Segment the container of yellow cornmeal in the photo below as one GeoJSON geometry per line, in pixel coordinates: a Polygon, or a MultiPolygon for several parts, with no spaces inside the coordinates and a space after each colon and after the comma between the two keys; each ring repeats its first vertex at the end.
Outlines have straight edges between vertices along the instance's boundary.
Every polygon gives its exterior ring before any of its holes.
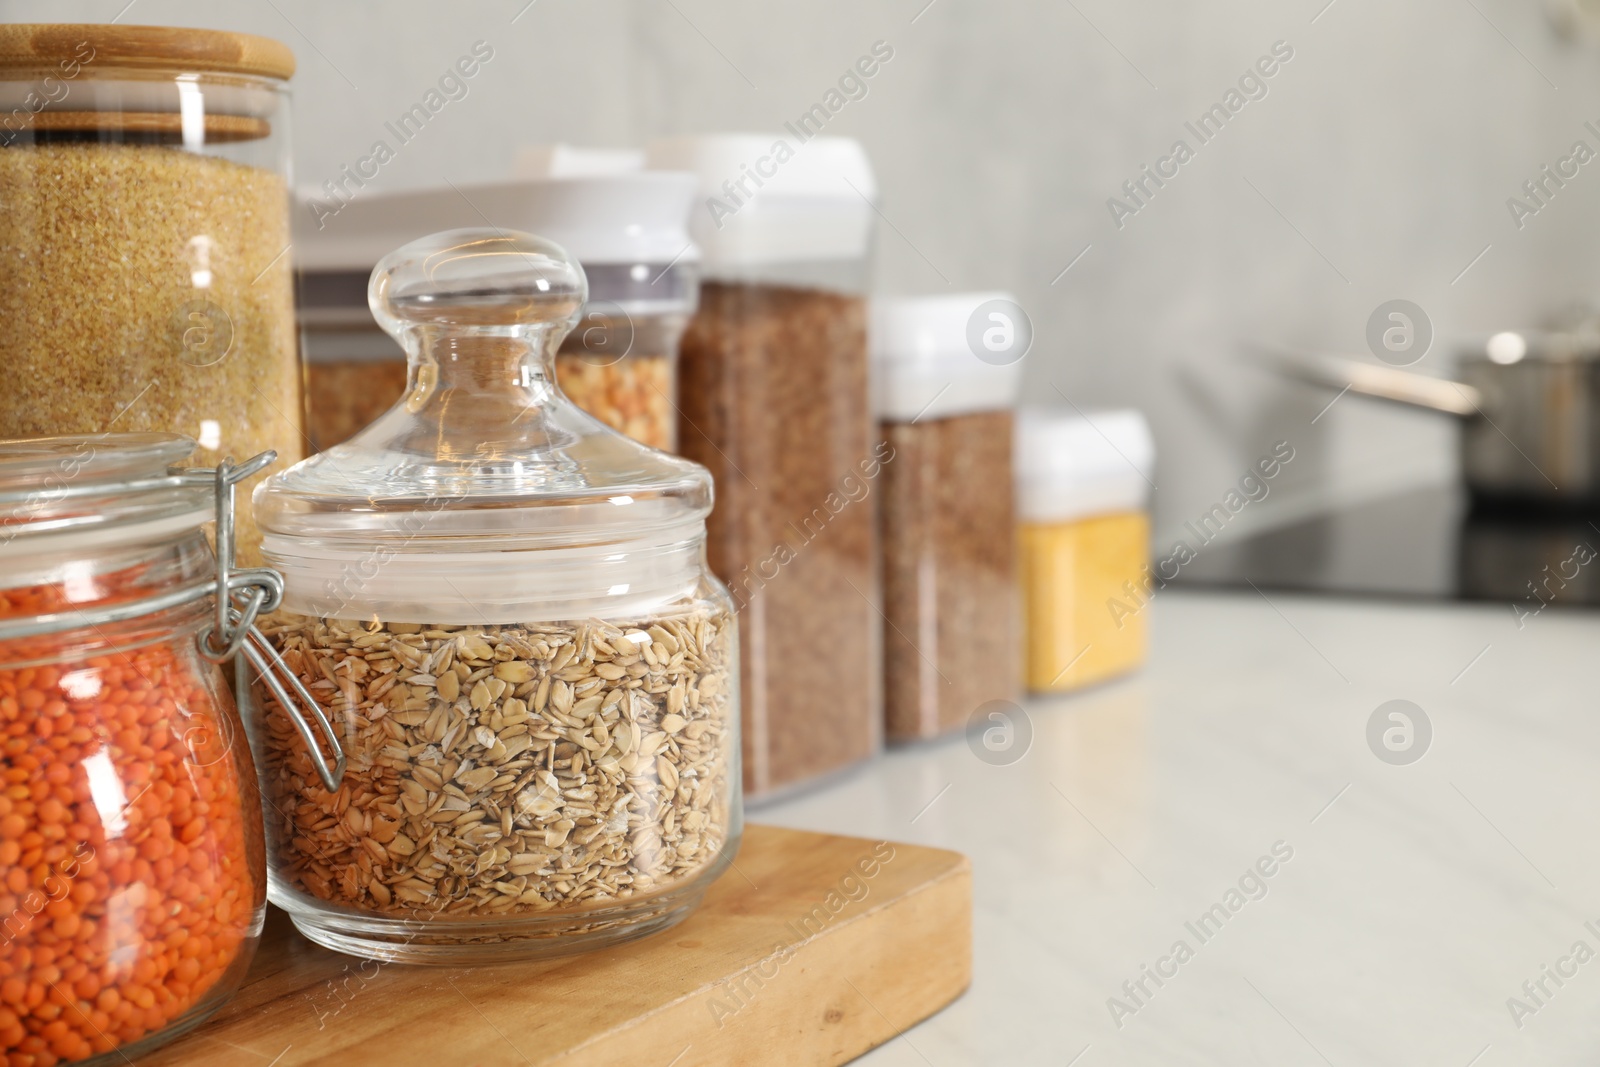
{"type": "Polygon", "coordinates": [[[1141,413],[1129,410],[1081,413],[1025,407],[1017,420],[1015,456],[1021,578],[1025,603],[1026,685],[1034,693],[1072,690],[1135,670],[1143,661],[1147,651],[1146,610],[1150,590],[1148,498],[1154,463],[1154,445],[1148,425],[1141,413]]]}

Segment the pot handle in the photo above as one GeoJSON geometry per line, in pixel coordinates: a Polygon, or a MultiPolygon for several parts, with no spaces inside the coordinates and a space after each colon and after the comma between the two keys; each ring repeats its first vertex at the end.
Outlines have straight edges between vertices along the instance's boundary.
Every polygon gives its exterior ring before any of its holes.
{"type": "Polygon", "coordinates": [[[1448,379],[1443,379],[1341,357],[1327,356],[1308,356],[1277,351],[1258,351],[1263,362],[1281,375],[1315,385],[1349,391],[1364,396],[1463,418],[1481,416],[1482,390],[1448,379]]]}

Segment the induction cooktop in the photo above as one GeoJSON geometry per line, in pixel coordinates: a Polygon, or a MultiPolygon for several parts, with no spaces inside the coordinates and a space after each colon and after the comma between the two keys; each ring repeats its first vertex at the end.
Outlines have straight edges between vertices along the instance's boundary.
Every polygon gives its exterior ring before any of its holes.
{"type": "Polygon", "coordinates": [[[1181,569],[1173,584],[1244,587],[1409,599],[1483,601],[1511,604],[1519,613],[1555,607],[1600,606],[1600,513],[1541,513],[1471,502],[1460,488],[1439,487],[1409,492],[1317,516],[1237,540],[1209,545],[1181,569]]]}

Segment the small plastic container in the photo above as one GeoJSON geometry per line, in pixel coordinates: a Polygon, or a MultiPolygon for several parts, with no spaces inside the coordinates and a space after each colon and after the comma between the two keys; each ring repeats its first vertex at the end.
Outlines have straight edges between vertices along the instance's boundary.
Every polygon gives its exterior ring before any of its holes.
{"type": "Polygon", "coordinates": [[[168,473],[191,456],[193,440],[149,432],[0,442],[0,822],[0,1062],[123,1064],[201,1023],[239,987],[257,945],[264,913],[266,882],[259,801],[252,758],[234,703],[216,667],[243,644],[253,664],[268,665],[248,626],[257,609],[275,606],[279,589],[275,574],[231,569],[233,484],[268,465],[270,453],[238,467],[168,473]],[[215,517],[223,555],[215,560],[202,528],[215,517]]]}
{"type": "Polygon", "coordinates": [[[719,499],[708,528],[711,568],[728,583],[741,615],[744,645],[745,789],[750,796],[768,796],[861,762],[880,750],[882,741],[882,623],[877,555],[879,494],[874,489],[884,455],[870,404],[865,292],[875,190],[872,172],[860,144],[845,138],[813,137],[798,146],[763,136],[711,136],[653,142],[645,149],[649,167],[695,172],[700,188],[689,231],[701,249],[704,275],[699,309],[684,337],[680,359],[680,451],[713,471],[719,499]]]}
{"type": "Polygon", "coordinates": [[[703,468],[628,439],[577,408],[555,384],[556,352],[587,299],[583,269],[555,244],[526,234],[484,229],[450,231],[408,244],[379,262],[369,287],[372,313],[409,353],[412,393],[365,430],[267,482],[257,494],[267,557],[285,574],[285,608],[262,625],[292,669],[327,707],[350,762],[341,787],[330,790],[314,772],[317,754],[276,714],[268,694],[256,723],[268,796],[271,897],[309,938],[334,949],[382,959],[443,965],[560,954],[643,936],[682,919],[735,854],[740,835],[738,658],[732,602],[705,566],[705,518],[712,508],[712,480],[703,468]]]}
{"type": "Polygon", "coordinates": [[[1022,659],[1012,456],[1015,408],[1022,358],[999,365],[978,358],[968,343],[969,323],[988,303],[1011,298],[998,292],[910,298],[874,298],[871,321],[875,403],[883,436],[891,448],[881,472],[886,735],[890,741],[919,740],[964,728],[970,715],[987,701],[1016,699],[1021,687],[1022,659]]]}
{"type": "Polygon", "coordinates": [[[1132,671],[1145,660],[1147,646],[1144,604],[1148,603],[1150,526],[1147,505],[1154,463],[1154,443],[1143,415],[1131,410],[1079,413],[1024,407],[1019,414],[1015,451],[1022,583],[1026,608],[1027,689],[1036,692],[1066,691],[1132,671]]]}
{"type": "Polygon", "coordinates": [[[567,335],[557,361],[558,382],[571,400],[616,430],[662,451],[676,451],[679,418],[675,408],[678,344],[698,300],[699,252],[685,228],[695,183],[690,175],[658,173],[569,173],[549,153],[527,157],[516,181],[366,196],[342,205],[336,216],[319,219],[305,206],[296,214],[301,297],[300,316],[307,359],[312,436],[319,448],[343,442],[389,408],[408,390],[404,352],[376,323],[366,305],[367,279],[376,261],[396,246],[428,232],[486,225],[547,235],[582,263],[591,289],[581,322],[567,335]]]}
{"type": "MultiPolygon", "coordinates": [[[[214,30],[115,25],[0,25],[0,262],[5,262],[5,284],[0,287],[0,337],[11,379],[0,395],[0,437],[132,431],[175,432],[196,440],[196,466],[275,449],[286,466],[304,454],[302,372],[296,346],[289,250],[289,79],[296,65],[290,48],[271,39],[214,30]]],[[[246,505],[239,515],[239,551],[246,562],[255,562],[258,537],[246,505]]]]}

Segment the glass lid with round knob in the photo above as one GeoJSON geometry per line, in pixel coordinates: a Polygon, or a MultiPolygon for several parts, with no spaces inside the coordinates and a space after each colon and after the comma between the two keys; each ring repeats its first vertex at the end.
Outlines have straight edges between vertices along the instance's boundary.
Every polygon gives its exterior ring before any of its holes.
{"type": "Polygon", "coordinates": [[[646,447],[606,427],[565,398],[556,383],[555,358],[562,339],[577,321],[588,292],[583,269],[556,244],[528,234],[491,229],[465,229],[436,234],[406,245],[377,263],[368,289],[373,316],[405,349],[409,363],[407,392],[395,406],[356,436],[275,476],[255,490],[255,512],[265,535],[262,552],[286,576],[286,608],[308,614],[467,623],[630,613],[675,594],[700,571],[705,519],[712,505],[712,478],[702,466],[646,447]]]}

